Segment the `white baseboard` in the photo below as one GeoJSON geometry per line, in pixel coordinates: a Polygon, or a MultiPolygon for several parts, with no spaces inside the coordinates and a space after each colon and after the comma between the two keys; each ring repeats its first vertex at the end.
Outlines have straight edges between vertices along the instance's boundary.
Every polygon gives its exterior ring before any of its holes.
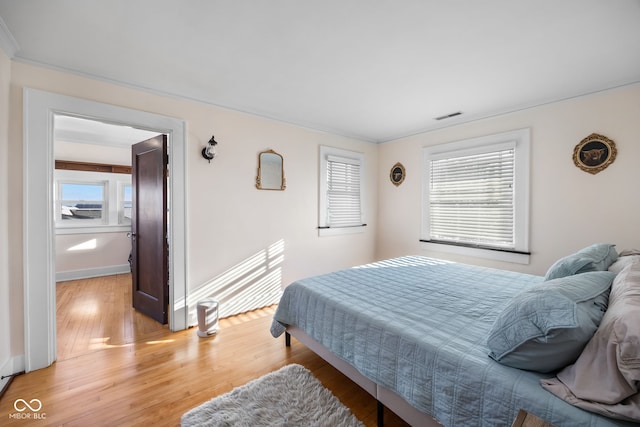
{"type": "Polygon", "coordinates": [[[130,272],[130,268],[129,264],[122,264],[124,265],[119,265],[95,268],[90,269],[76,270],[56,272],[56,282],[66,281],[105,276],[128,273],[130,272]]]}

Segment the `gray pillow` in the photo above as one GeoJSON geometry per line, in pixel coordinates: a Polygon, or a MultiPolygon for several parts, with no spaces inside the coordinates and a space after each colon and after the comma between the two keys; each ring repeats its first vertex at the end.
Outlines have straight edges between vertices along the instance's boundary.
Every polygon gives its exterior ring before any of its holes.
{"type": "Polygon", "coordinates": [[[605,272],[589,272],[538,283],[520,293],[512,299],[498,316],[487,338],[490,357],[502,364],[516,368],[542,372],[553,372],[574,362],[597,329],[607,307],[610,287],[616,273],[605,272]]]}
{"type": "Polygon", "coordinates": [[[562,258],[555,262],[548,270],[545,276],[545,280],[550,280],[591,271],[606,271],[611,264],[617,259],[618,255],[613,244],[606,244],[598,243],[584,248],[577,252],[568,256],[562,258]]]}
{"type": "Polygon", "coordinates": [[[562,258],[557,261],[550,267],[545,276],[545,281],[547,281],[559,278],[570,276],[577,274],[591,271],[595,271],[592,264],[591,260],[587,258],[581,257],[576,254],[573,254],[562,258]]]}
{"type": "Polygon", "coordinates": [[[615,245],[609,244],[597,243],[585,248],[584,248],[577,252],[579,256],[591,259],[595,271],[606,271],[611,264],[618,259],[618,254],[615,249],[615,245]]]}

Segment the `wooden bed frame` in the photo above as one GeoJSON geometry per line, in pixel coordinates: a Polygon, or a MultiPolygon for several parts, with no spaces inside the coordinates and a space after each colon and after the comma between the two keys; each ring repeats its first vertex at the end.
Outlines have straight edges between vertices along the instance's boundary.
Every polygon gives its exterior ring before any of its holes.
{"type": "Polygon", "coordinates": [[[290,338],[292,336],[317,354],[375,398],[378,402],[377,415],[377,421],[378,427],[382,427],[384,423],[384,407],[388,408],[412,426],[439,427],[443,425],[429,415],[413,407],[405,400],[394,392],[377,384],[371,380],[365,377],[354,367],[331,352],[301,329],[294,326],[287,326],[285,334],[285,340],[287,348],[291,345],[290,338]]]}

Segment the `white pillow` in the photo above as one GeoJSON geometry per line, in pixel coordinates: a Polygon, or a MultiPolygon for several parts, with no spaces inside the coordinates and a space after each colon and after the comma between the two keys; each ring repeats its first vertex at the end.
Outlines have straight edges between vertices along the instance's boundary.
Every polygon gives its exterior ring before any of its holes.
{"type": "Polygon", "coordinates": [[[626,267],[636,261],[640,261],[640,252],[636,255],[621,255],[614,263],[609,266],[608,271],[618,274],[626,267]]]}

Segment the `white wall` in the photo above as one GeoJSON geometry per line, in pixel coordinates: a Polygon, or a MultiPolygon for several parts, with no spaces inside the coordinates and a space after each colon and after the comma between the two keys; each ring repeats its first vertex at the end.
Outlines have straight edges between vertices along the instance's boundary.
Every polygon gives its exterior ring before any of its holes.
{"type": "MultiPolygon", "coordinates": [[[[194,298],[217,297],[223,292],[248,292],[251,285],[265,286],[260,268],[269,270],[269,290],[255,286],[249,297],[259,299],[261,294],[299,278],[373,261],[377,210],[377,145],[286,124],[191,101],[170,98],[13,61],[10,100],[12,119],[9,126],[11,195],[18,207],[9,214],[10,244],[17,246],[9,269],[13,285],[10,300],[15,313],[11,320],[12,348],[19,353],[23,352],[22,237],[22,94],[23,88],[28,87],[160,114],[185,120],[187,127],[187,264],[188,290],[193,296],[188,303],[195,305],[194,298]],[[317,237],[318,173],[318,152],[321,144],[364,152],[368,166],[366,202],[368,228],[365,233],[321,238],[317,237]],[[283,155],[287,189],[283,191],[260,191],[255,188],[258,152],[271,148],[283,155]],[[199,153],[213,133],[219,142],[216,159],[209,164],[199,153]],[[264,254],[269,264],[248,265],[264,254]]],[[[221,315],[229,314],[224,299],[221,303],[221,315]]]]}
{"type": "MultiPolygon", "coordinates": [[[[9,145],[8,130],[10,118],[9,107],[9,95],[11,66],[8,58],[2,49],[0,49],[0,237],[0,284],[0,376],[5,376],[14,373],[12,360],[11,345],[10,322],[12,309],[10,295],[9,264],[8,214],[10,207],[8,192],[9,187],[8,158],[9,145]]],[[[6,384],[7,380],[0,381],[0,389],[6,384]]]]}
{"type": "Polygon", "coordinates": [[[64,234],[56,236],[55,240],[56,252],[56,281],[70,280],[129,272],[128,256],[132,247],[126,232],[103,232],[101,233],[64,234]]]}
{"type": "Polygon", "coordinates": [[[377,258],[384,258],[407,254],[423,254],[542,275],[556,259],[595,242],[609,242],[617,245],[618,250],[640,247],[640,194],[638,188],[640,175],[640,85],[633,85],[440,130],[421,134],[386,143],[379,147],[379,215],[377,243],[377,258]],[[425,251],[420,247],[421,213],[422,147],[522,128],[531,128],[531,160],[530,241],[531,261],[529,265],[511,264],[425,251]],[[573,163],[572,156],[575,145],[593,132],[607,136],[615,142],[618,150],[617,160],[605,170],[595,175],[581,171],[573,163]],[[397,188],[388,181],[389,169],[399,160],[407,169],[407,179],[397,188]]]}

